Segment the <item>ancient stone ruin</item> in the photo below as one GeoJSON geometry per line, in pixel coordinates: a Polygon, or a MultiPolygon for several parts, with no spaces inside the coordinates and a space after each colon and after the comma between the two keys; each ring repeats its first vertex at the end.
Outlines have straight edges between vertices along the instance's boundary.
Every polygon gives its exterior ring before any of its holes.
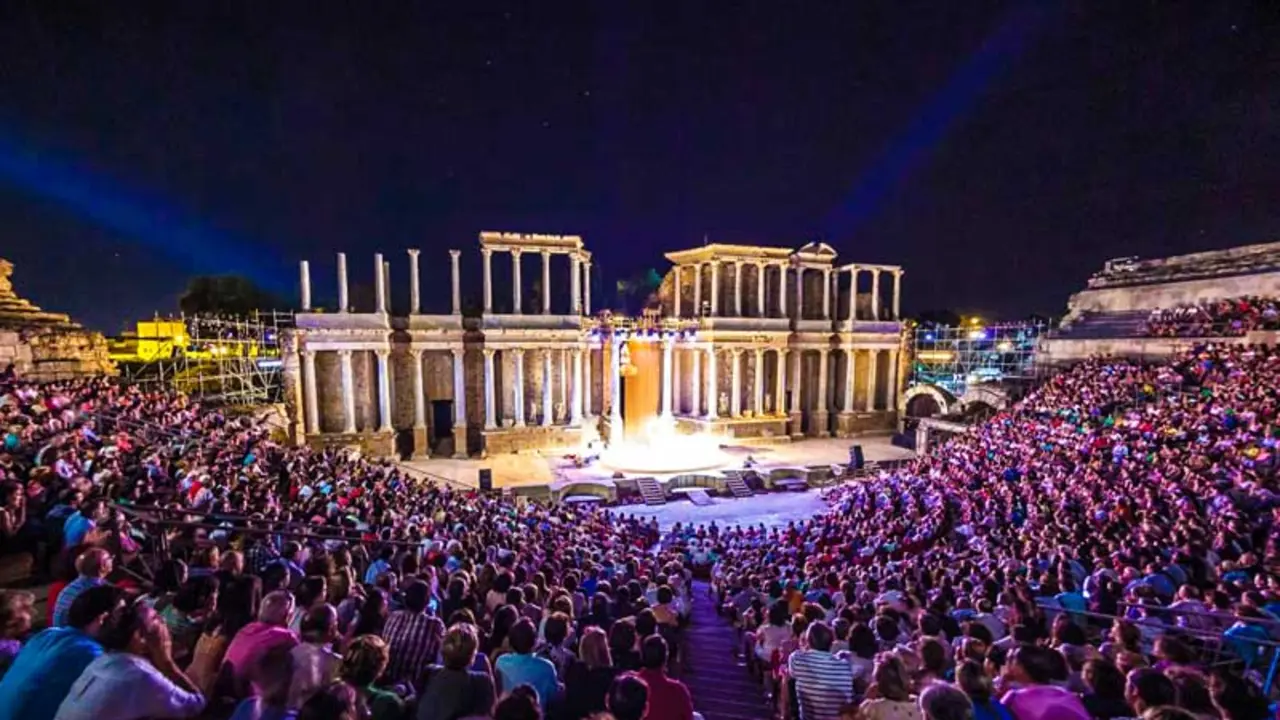
{"type": "Polygon", "coordinates": [[[46,311],[17,295],[11,281],[13,264],[0,257],[0,372],[12,365],[19,376],[41,380],[51,380],[98,374],[116,374],[116,367],[109,357],[106,341],[100,333],[92,332],[73,322],[68,315],[46,311]]]}

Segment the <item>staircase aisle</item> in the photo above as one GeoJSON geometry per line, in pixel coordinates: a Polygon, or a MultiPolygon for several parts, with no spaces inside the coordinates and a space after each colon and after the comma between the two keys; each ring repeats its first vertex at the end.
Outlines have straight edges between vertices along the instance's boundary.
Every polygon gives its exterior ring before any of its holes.
{"type": "Polygon", "coordinates": [[[727,619],[717,615],[714,600],[709,594],[709,583],[695,580],[693,587],[693,605],[690,624],[685,628],[681,660],[682,672],[679,678],[689,686],[696,711],[702,714],[705,720],[768,720],[772,717],[761,687],[749,677],[746,667],[733,657],[735,634],[727,619]]]}

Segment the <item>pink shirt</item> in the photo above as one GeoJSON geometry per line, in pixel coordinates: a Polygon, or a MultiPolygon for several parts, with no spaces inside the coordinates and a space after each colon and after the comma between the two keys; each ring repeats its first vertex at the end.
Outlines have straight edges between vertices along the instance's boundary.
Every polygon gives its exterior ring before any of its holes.
{"type": "Polygon", "coordinates": [[[1001,701],[1007,707],[1017,720],[1090,720],[1090,715],[1077,696],[1064,688],[1048,685],[1036,685],[1012,690],[1005,694],[1001,701]]]}
{"type": "Polygon", "coordinates": [[[258,658],[271,649],[279,645],[292,647],[300,643],[297,635],[290,629],[256,621],[247,625],[236,634],[229,645],[225,654],[224,662],[231,665],[231,674],[235,679],[237,688],[244,688],[250,672],[258,658]]]}

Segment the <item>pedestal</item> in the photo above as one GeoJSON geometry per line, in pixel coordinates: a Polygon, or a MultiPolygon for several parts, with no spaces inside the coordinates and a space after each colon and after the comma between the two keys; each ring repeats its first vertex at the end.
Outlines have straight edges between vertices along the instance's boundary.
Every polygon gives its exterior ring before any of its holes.
{"type": "Polygon", "coordinates": [[[430,458],[430,449],[428,437],[428,430],[426,427],[412,428],[412,452],[411,459],[416,460],[424,460],[430,458]]]}
{"type": "Polygon", "coordinates": [[[799,439],[804,438],[802,422],[802,413],[798,411],[794,411],[789,414],[789,420],[790,426],[789,430],[790,434],[793,439],[799,439]]]}
{"type": "Polygon", "coordinates": [[[453,457],[456,459],[467,459],[469,456],[467,442],[467,429],[465,426],[461,427],[455,426],[452,431],[454,443],[454,450],[453,457]]]}
{"type": "Polygon", "coordinates": [[[836,427],[836,435],[840,438],[849,438],[854,436],[855,414],[852,412],[839,412],[836,417],[837,422],[836,427]]]}
{"type": "Polygon", "coordinates": [[[829,428],[829,423],[830,415],[829,411],[818,410],[813,413],[814,436],[818,438],[829,438],[831,435],[829,428]]]}

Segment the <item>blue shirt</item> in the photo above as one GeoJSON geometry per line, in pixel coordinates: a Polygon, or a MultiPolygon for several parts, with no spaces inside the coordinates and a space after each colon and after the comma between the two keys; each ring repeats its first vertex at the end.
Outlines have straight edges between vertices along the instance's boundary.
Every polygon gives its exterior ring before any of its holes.
{"type": "Polygon", "coordinates": [[[64,526],[64,547],[70,548],[80,544],[89,531],[93,529],[95,524],[91,519],[83,515],[81,512],[77,511],[66,520],[64,526]]]}
{"type": "Polygon", "coordinates": [[[559,689],[555,666],[549,660],[529,654],[506,653],[497,659],[495,667],[501,678],[501,690],[503,694],[521,685],[530,685],[538,694],[540,704],[545,711],[549,701],[558,694],[559,689]]]}
{"type": "Polygon", "coordinates": [[[56,600],[53,616],[53,627],[65,626],[68,621],[68,615],[71,607],[76,598],[85,591],[91,588],[106,584],[104,580],[97,578],[90,578],[82,576],[68,584],[59,594],[56,600]]]}
{"type": "Polygon", "coordinates": [[[13,664],[0,682],[0,720],[52,720],[75,682],[90,663],[103,653],[101,646],[92,638],[77,629],[62,627],[48,629],[36,634],[20,651],[13,664]]]}

